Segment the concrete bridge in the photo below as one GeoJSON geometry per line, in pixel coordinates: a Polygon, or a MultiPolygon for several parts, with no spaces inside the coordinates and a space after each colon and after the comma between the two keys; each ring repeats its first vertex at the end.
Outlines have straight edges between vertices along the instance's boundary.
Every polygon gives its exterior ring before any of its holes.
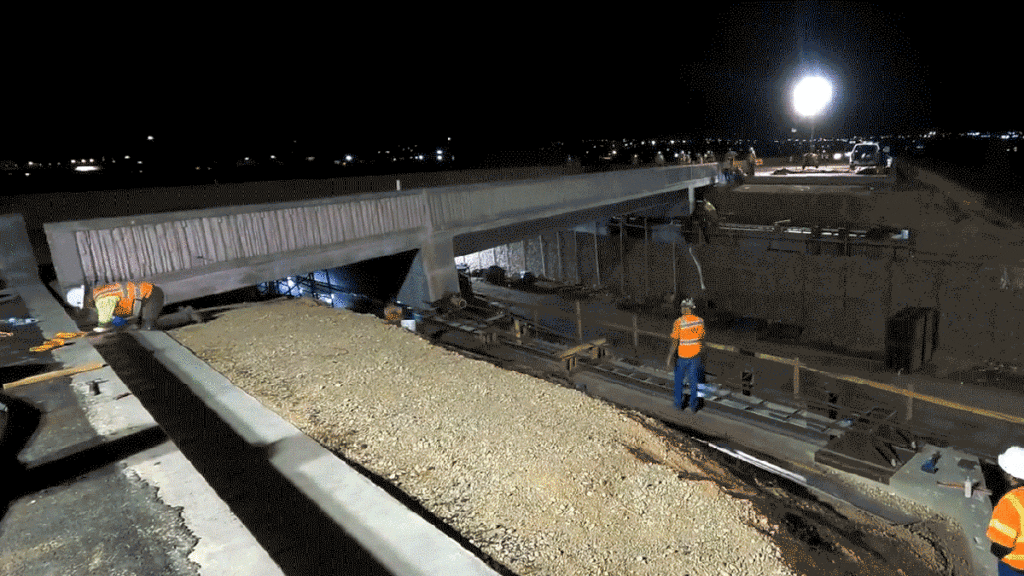
{"type": "MultiPolygon", "coordinates": [[[[422,188],[281,203],[236,206],[44,224],[50,254],[61,290],[80,284],[95,285],[119,280],[146,279],[163,287],[169,304],[300,274],[418,249],[402,298],[410,303],[433,302],[459,290],[454,258],[553,228],[569,228],[597,219],[658,208],[658,214],[690,214],[696,188],[713,184],[720,173],[716,164],[659,167],[525,180],[422,188]]],[[[325,185],[319,180],[277,182],[279,196],[308,197],[306,188],[325,185]]],[[[152,189],[152,194],[173,195],[195,192],[183,188],[152,189]]]]}

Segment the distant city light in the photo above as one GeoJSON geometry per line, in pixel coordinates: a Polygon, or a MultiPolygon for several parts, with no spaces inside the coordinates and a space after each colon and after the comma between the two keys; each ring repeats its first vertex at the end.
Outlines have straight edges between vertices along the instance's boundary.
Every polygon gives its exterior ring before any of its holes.
{"type": "Polygon", "coordinates": [[[346,161],[352,161],[353,158],[352,155],[346,155],[345,157],[346,161]]]}
{"type": "Polygon", "coordinates": [[[96,171],[100,169],[99,167],[95,166],[78,166],[73,170],[80,172],[87,172],[96,171]]]}
{"type": "Polygon", "coordinates": [[[147,136],[147,140],[152,141],[154,139],[153,136],[149,135],[151,136],[147,136]]]}

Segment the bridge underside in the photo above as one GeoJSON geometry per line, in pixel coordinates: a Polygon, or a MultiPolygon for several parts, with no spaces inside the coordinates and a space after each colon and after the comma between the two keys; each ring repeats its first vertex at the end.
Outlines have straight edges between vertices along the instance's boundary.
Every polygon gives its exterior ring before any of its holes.
{"type": "Polygon", "coordinates": [[[455,263],[455,258],[524,239],[539,237],[546,232],[579,229],[590,231],[600,221],[627,214],[649,212],[663,216],[667,214],[688,214],[690,201],[693,192],[693,188],[673,191],[548,217],[519,221],[496,227],[455,235],[435,234],[432,243],[424,247],[417,256],[399,295],[400,300],[415,307],[438,301],[447,295],[459,293],[459,286],[455,263]]]}

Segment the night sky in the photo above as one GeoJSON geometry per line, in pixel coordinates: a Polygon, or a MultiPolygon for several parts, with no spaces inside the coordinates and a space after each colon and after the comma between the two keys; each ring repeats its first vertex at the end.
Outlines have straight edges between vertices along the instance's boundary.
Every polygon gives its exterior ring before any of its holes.
{"type": "Polygon", "coordinates": [[[8,17],[4,81],[5,116],[0,157],[21,162],[35,157],[99,155],[115,144],[143,145],[148,134],[168,150],[183,148],[209,154],[236,154],[285,139],[340,149],[439,142],[449,137],[462,146],[527,146],[552,140],[591,138],[638,138],[679,134],[770,139],[806,134],[810,123],[795,119],[790,104],[789,88],[802,71],[822,73],[833,81],[837,96],[815,125],[816,135],[846,137],[929,131],[1022,130],[1017,78],[1020,74],[1019,8],[944,8],[930,4],[800,2],[736,3],[710,2],[703,8],[620,2],[607,9],[565,10],[548,5],[478,5],[465,11],[440,3],[411,12],[394,7],[301,12],[284,6],[268,12],[241,10],[213,21],[200,10],[117,14],[63,14],[59,25],[46,15],[8,17]]]}

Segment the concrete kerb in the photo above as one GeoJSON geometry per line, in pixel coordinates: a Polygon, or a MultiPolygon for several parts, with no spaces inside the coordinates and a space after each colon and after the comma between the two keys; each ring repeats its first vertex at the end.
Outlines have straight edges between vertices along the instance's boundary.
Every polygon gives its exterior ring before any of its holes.
{"type": "Polygon", "coordinates": [[[268,447],[271,464],[382,563],[398,576],[429,576],[440,574],[457,576],[494,575],[498,574],[481,560],[400,503],[375,484],[236,386],[166,334],[158,332],[138,332],[135,337],[170,371],[183,382],[240,436],[253,445],[268,447]]]}

